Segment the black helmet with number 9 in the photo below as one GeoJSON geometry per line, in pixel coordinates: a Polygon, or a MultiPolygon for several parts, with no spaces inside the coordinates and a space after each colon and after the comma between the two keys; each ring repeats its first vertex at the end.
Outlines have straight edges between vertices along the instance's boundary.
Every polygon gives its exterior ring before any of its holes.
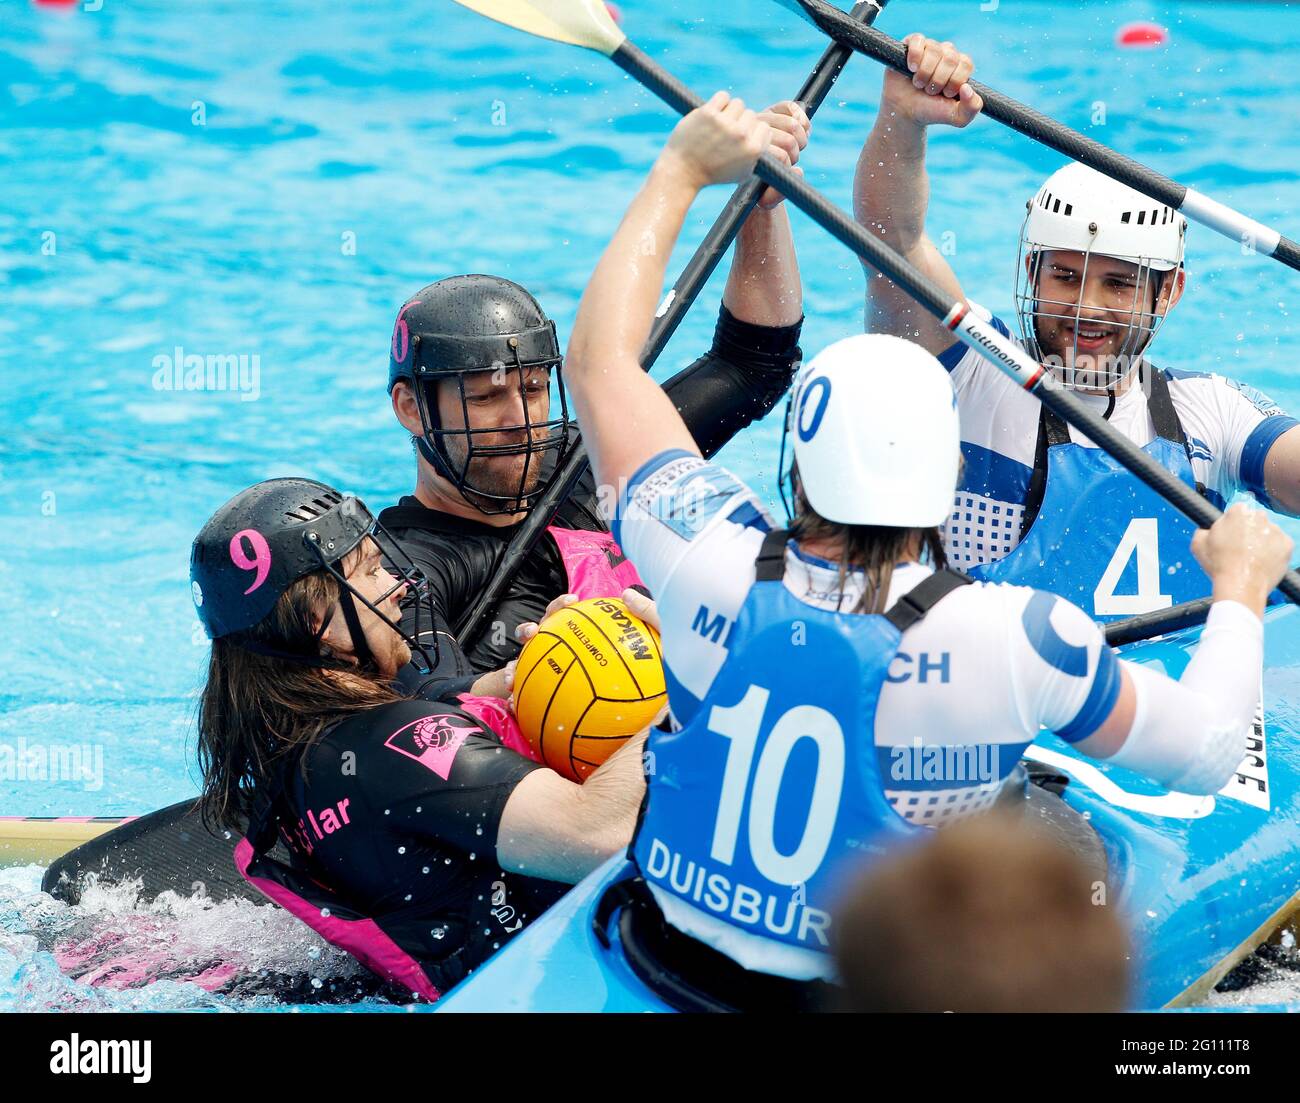
{"type": "Polygon", "coordinates": [[[554,477],[571,444],[572,430],[561,374],[562,358],[554,325],[531,294],[514,282],[490,275],[474,274],[449,277],[426,286],[400,308],[393,331],[390,354],[389,392],[402,380],[412,386],[423,430],[416,447],[437,473],[453,483],[467,501],[485,514],[516,513],[530,508],[554,477]],[[518,399],[519,421],[474,426],[465,378],[476,373],[493,373],[494,382],[518,399]],[[451,397],[460,414],[446,425],[439,407],[439,383],[455,384],[451,397]],[[533,416],[538,391],[547,391],[553,380],[559,404],[559,417],[550,417],[549,393],[541,396],[546,408],[542,416],[533,416]],[[506,471],[497,461],[504,457],[522,457],[506,471]]]}
{"type": "Polygon", "coordinates": [[[324,667],[349,665],[323,655],[320,643],[330,620],[327,615],[312,639],[294,650],[269,646],[249,632],[269,616],[284,593],[298,580],[318,570],[328,573],[338,585],[338,603],[353,642],[355,657],[361,668],[373,671],[377,666],[361,626],[356,604],[364,605],[398,634],[410,648],[413,662],[426,673],[437,663],[428,641],[435,640],[432,603],[426,581],[398,543],[387,533],[361,501],[316,481],[281,477],[258,483],[236,495],[213,514],[193,542],[191,557],[191,589],[197,613],[210,639],[230,639],[244,649],[299,664],[324,667]],[[372,601],[359,592],[345,576],[342,561],[368,538],[374,539],[383,558],[383,565],[396,580],[394,587],[372,601]],[[402,609],[414,613],[412,631],[406,632],[380,609],[384,603],[403,587],[402,609]]]}

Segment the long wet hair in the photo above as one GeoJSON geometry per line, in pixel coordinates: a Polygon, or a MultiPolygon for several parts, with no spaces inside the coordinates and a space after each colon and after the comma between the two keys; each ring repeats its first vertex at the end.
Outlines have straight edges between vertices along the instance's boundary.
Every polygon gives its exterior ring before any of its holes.
{"type": "Polygon", "coordinates": [[[207,680],[201,695],[198,712],[198,757],[203,779],[200,808],[204,822],[244,830],[257,786],[268,784],[289,758],[299,756],[336,722],[361,711],[400,699],[389,683],[351,668],[345,670],[308,664],[322,654],[318,625],[321,616],[339,599],[340,585],[328,572],[318,571],[300,578],[289,587],[265,619],[252,628],[213,641],[207,680]],[[264,649],[304,657],[303,662],[266,653],[264,649]]]}
{"type": "Polygon", "coordinates": [[[834,541],[840,546],[838,580],[841,612],[846,594],[846,584],[850,571],[860,571],[864,574],[862,595],[849,612],[873,614],[886,612],[889,591],[895,566],[919,543],[922,557],[937,570],[946,569],[947,561],[938,527],[925,529],[843,524],[829,521],[815,512],[806,499],[795,471],[794,476],[795,517],[789,530],[796,541],[834,541]]]}

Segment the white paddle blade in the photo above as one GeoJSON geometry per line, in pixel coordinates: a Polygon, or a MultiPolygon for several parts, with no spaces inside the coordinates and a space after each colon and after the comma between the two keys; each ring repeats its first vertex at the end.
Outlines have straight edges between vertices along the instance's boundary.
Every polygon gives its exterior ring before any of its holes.
{"type": "Polygon", "coordinates": [[[594,50],[608,56],[613,54],[627,38],[614,21],[603,0],[454,0],[459,4],[493,20],[539,37],[594,50]]]}

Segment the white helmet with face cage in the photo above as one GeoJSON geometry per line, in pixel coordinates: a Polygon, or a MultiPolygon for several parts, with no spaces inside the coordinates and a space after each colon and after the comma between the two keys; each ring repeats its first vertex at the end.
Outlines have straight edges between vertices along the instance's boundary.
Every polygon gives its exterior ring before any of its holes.
{"type": "Polygon", "coordinates": [[[1047,354],[1040,344],[1039,324],[1046,319],[1069,326],[1075,336],[1072,349],[1065,350],[1064,363],[1051,365],[1064,386],[1108,390],[1136,368],[1165,316],[1157,308],[1163,278],[1183,266],[1187,220],[1175,210],[1082,164],[1071,162],[1053,174],[1029,203],[1021,236],[1015,295],[1022,336],[1029,351],[1042,361],[1047,354]],[[1084,269],[1077,286],[1086,285],[1088,263],[1100,255],[1121,260],[1136,267],[1131,293],[1126,290],[1108,307],[1091,306],[1089,320],[1081,318],[1083,295],[1077,292],[1074,299],[1041,297],[1039,287],[1043,257],[1050,250],[1082,254],[1084,269]],[[1078,332],[1088,321],[1104,329],[1126,331],[1118,354],[1108,358],[1084,355],[1079,365],[1078,332]]]}

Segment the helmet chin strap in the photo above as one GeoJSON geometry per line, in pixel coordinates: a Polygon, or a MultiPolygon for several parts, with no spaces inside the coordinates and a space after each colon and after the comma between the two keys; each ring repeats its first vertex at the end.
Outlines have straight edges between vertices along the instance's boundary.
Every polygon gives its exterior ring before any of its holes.
{"type": "Polygon", "coordinates": [[[350,590],[346,587],[342,587],[339,597],[339,605],[342,610],[347,627],[353,643],[353,653],[361,670],[378,674],[378,665],[361,626],[359,617],[350,590]]]}
{"type": "Polygon", "coordinates": [[[412,439],[419,453],[433,468],[438,475],[454,483],[452,473],[442,456],[432,447],[424,436],[413,436],[412,439]]]}
{"type": "Polygon", "coordinates": [[[320,653],[322,642],[333,616],[331,610],[324,618],[312,638],[314,653],[291,651],[270,645],[251,638],[239,639],[238,644],[243,650],[288,662],[296,665],[324,669],[347,669],[352,665],[331,655],[324,655],[320,653]]]}
{"type": "Polygon", "coordinates": [[[790,440],[790,431],[794,416],[795,395],[793,389],[787,400],[787,406],[783,426],[778,458],[777,481],[778,493],[787,517],[787,528],[792,527],[796,519],[795,511],[797,499],[794,474],[795,465],[793,453],[793,444],[790,440]],[[787,468],[785,461],[788,446],[790,451],[790,462],[787,468]]]}
{"type": "Polygon", "coordinates": [[[243,650],[299,665],[323,669],[341,669],[348,665],[332,657],[321,655],[315,656],[296,653],[264,644],[255,640],[241,640],[238,645],[243,650]]]}

